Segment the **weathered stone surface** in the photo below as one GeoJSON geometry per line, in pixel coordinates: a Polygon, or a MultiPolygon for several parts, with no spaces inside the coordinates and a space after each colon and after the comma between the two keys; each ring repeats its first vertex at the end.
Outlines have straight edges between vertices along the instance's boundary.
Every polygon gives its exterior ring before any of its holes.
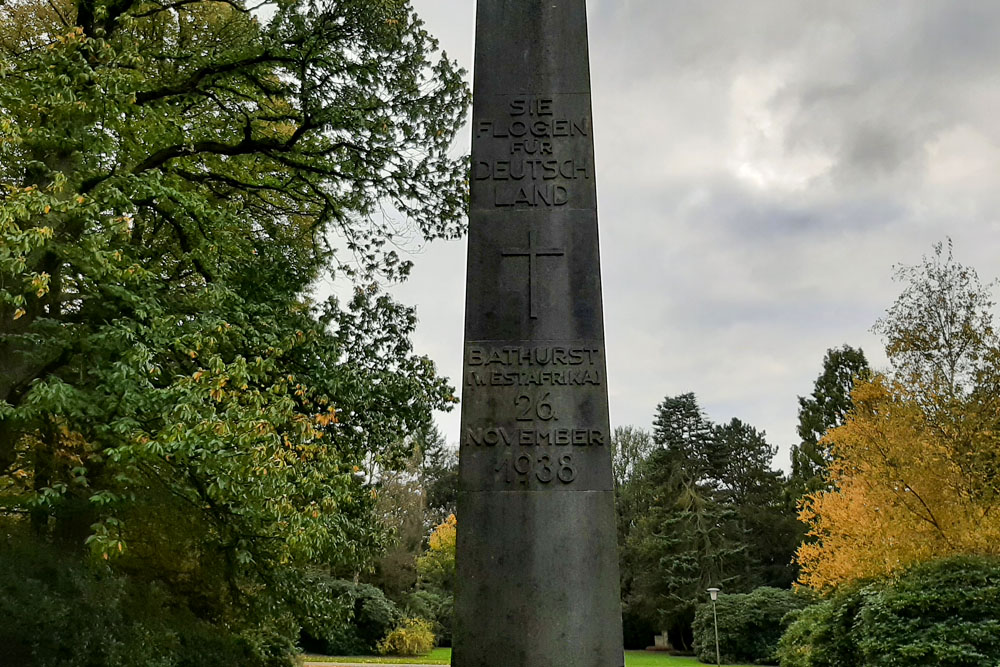
{"type": "Polygon", "coordinates": [[[456,667],[620,667],[623,662],[599,257],[585,0],[479,0],[477,18],[465,359],[463,388],[455,640],[453,663],[456,667]]]}

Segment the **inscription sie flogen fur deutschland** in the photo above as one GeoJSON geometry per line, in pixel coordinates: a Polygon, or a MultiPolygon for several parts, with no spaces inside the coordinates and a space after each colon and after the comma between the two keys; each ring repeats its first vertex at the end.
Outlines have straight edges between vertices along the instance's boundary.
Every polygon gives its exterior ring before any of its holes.
{"type": "Polygon", "coordinates": [[[589,140],[591,136],[591,122],[588,116],[573,117],[557,112],[554,98],[525,96],[511,98],[507,108],[507,117],[500,119],[478,119],[475,127],[476,139],[493,142],[495,158],[475,160],[472,166],[472,178],[477,181],[490,181],[493,186],[493,207],[560,207],[568,204],[572,197],[572,182],[593,179],[593,167],[585,157],[561,155],[565,146],[578,139],[589,140]]]}

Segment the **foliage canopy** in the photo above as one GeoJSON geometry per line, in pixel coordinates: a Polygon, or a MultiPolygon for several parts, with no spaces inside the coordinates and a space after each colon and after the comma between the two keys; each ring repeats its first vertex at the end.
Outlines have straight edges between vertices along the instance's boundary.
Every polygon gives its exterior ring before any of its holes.
{"type": "Polygon", "coordinates": [[[321,564],[333,573],[354,574],[377,554],[381,534],[372,519],[373,491],[357,478],[362,465],[394,465],[404,435],[426,424],[430,410],[453,403],[452,390],[409,345],[415,314],[379,292],[375,278],[402,279],[410,268],[396,250],[401,244],[461,234],[466,165],[446,152],[469,101],[460,70],[437,49],[406,0],[285,0],[253,9],[240,0],[14,0],[0,7],[0,518],[12,530],[75,548],[86,541],[94,555],[139,578],[156,579],[176,600],[197,600],[198,614],[224,622],[261,623],[284,612],[283,602],[304,592],[300,568],[321,564]],[[314,304],[307,294],[316,281],[333,278],[353,297],[314,304]]]}

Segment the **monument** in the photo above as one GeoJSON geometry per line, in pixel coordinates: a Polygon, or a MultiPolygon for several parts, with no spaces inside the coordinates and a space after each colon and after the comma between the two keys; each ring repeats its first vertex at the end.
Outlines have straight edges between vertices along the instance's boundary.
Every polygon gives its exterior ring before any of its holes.
{"type": "Polygon", "coordinates": [[[456,614],[452,663],[454,667],[621,667],[623,655],[609,428],[585,0],[478,0],[473,105],[473,135],[458,519],[456,614]]]}

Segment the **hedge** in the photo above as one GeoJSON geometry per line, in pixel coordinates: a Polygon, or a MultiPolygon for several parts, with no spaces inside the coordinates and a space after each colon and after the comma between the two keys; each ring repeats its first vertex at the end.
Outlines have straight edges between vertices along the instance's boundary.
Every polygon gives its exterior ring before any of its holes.
{"type": "Polygon", "coordinates": [[[1000,557],[952,557],[915,566],[897,577],[871,582],[846,590],[797,614],[781,641],[778,652],[781,667],[836,667],[840,665],[857,665],[863,667],[994,667],[1000,663],[1000,557]]]}
{"type": "MultiPolygon", "coordinates": [[[[773,664],[778,643],[789,622],[784,620],[790,612],[802,609],[808,605],[811,599],[788,590],[762,587],[746,594],[721,594],[716,604],[718,616],[719,646],[723,663],[773,664]]],[[[712,604],[708,602],[697,607],[693,625],[694,647],[698,659],[707,663],[715,663],[716,653],[712,604]]]]}

